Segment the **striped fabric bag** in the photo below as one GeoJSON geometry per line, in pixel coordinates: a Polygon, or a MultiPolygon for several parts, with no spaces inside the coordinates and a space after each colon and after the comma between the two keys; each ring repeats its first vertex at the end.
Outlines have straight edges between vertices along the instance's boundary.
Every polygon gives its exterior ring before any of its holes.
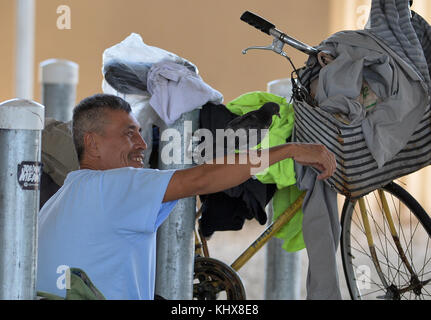
{"type": "Polygon", "coordinates": [[[294,141],[312,143],[321,143],[336,155],[337,167],[335,174],[326,181],[339,193],[351,198],[358,198],[386,184],[395,179],[421,169],[431,163],[431,111],[429,106],[422,120],[405,148],[398,153],[393,159],[379,169],[367,146],[362,131],[361,125],[349,126],[338,120],[332,115],[317,107],[313,107],[303,101],[294,101],[295,117],[294,141]]]}
{"type": "MultiPolygon", "coordinates": [[[[326,181],[335,188],[337,192],[354,199],[362,196],[400,177],[416,171],[431,163],[431,113],[430,106],[427,107],[421,121],[405,147],[392,159],[379,168],[368,148],[363,134],[361,124],[350,125],[335,115],[326,112],[320,108],[312,106],[313,102],[307,103],[308,99],[299,96],[294,101],[295,116],[294,141],[323,144],[336,155],[337,163],[337,169],[334,175],[326,181]]],[[[405,0],[372,0],[370,19],[371,25],[369,31],[379,38],[416,71],[431,89],[430,75],[431,63],[431,27],[421,16],[414,12],[410,16],[409,1],[405,0]]],[[[311,81],[317,77],[321,67],[310,59],[301,76],[301,83],[309,88],[311,81]]]]}

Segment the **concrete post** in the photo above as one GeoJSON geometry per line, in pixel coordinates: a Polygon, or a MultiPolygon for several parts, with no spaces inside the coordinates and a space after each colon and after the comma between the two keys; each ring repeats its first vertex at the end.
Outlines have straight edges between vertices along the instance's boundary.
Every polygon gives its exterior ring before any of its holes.
{"type": "Polygon", "coordinates": [[[46,117],[55,119],[63,122],[67,122],[71,120],[76,100],[76,87],[78,83],[79,71],[79,65],[69,60],[50,59],[40,63],[39,79],[42,86],[42,104],[46,107],[45,115],[46,117]]]}
{"type": "Polygon", "coordinates": [[[0,236],[0,299],[14,300],[19,299],[35,299],[36,295],[37,232],[37,216],[39,209],[39,189],[41,172],[41,131],[44,126],[44,106],[31,101],[18,99],[13,99],[0,104],[0,236]]]}
{"type": "MultiPolygon", "coordinates": [[[[196,197],[180,199],[167,220],[162,224],[157,233],[157,258],[156,281],[156,294],[168,299],[179,300],[192,300],[193,296],[194,247],[194,241],[193,232],[195,223],[196,203],[196,197]]],[[[193,149],[193,141],[192,136],[194,131],[198,129],[199,119],[199,109],[191,112],[184,114],[174,124],[168,128],[160,128],[159,161],[159,169],[185,169],[193,166],[191,152],[193,149]]]]}
{"type": "MultiPolygon", "coordinates": [[[[300,300],[301,278],[301,261],[302,251],[295,252],[291,253],[286,251],[282,248],[283,241],[276,238],[271,238],[267,244],[265,272],[265,292],[264,299],[269,300],[300,300]]],[[[268,83],[267,91],[287,98],[289,103],[292,88],[290,79],[281,79],[268,83]]],[[[272,202],[267,206],[268,222],[271,223],[273,214],[272,202]]]]}
{"type": "MultiPolygon", "coordinates": [[[[294,252],[287,252],[282,248],[283,240],[276,238],[271,238],[266,246],[265,275],[264,300],[299,300],[301,291],[301,273],[302,267],[301,263],[302,251],[294,252]]],[[[267,205],[268,222],[272,223],[273,212],[272,201],[267,205]]]]}

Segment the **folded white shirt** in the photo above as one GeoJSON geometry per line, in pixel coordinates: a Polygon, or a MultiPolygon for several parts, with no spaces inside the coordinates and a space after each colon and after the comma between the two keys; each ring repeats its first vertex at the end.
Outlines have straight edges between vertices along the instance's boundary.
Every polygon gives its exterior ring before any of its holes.
{"type": "Polygon", "coordinates": [[[147,75],[147,88],[151,96],[149,103],[164,122],[168,125],[172,124],[184,113],[189,112],[202,106],[209,102],[218,104],[223,102],[223,98],[222,94],[205,83],[200,76],[185,66],[180,64],[168,61],[164,61],[153,65],[147,75]]]}

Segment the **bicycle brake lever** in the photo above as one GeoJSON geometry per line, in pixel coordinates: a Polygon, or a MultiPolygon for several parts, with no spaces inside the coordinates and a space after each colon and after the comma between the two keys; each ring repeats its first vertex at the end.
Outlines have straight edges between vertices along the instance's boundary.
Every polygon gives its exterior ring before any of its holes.
{"type": "Polygon", "coordinates": [[[250,50],[256,49],[257,50],[268,50],[273,51],[278,54],[280,54],[284,53],[282,50],[284,45],[285,44],[281,41],[277,39],[274,39],[272,44],[268,46],[255,46],[249,47],[243,50],[242,53],[245,54],[250,50]]]}

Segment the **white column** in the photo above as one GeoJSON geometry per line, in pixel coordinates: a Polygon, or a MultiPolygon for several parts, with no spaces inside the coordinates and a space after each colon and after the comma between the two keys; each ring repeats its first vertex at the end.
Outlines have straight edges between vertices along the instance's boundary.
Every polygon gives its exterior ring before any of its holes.
{"type": "Polygon", "coordinates": [[[34,44],[35,22],[35,4],[34,0],[16,0],[16,50],[15,71],[16,69],[15,78],[15,96],[19,98],[31,100],[33,97],[34,69],[34,44]]]}
{"type": "Polygon", "coordinates": [[[41,96],[42,104],[46,107],[45,116],[51,118],[65,122],[72,120],[73,110],[76,100],[76,89],[79,78],[79,65],[69,60],[57,59],[49,59],[40,63],[40,75],[39,79],[41,84],[41,96]]]}

